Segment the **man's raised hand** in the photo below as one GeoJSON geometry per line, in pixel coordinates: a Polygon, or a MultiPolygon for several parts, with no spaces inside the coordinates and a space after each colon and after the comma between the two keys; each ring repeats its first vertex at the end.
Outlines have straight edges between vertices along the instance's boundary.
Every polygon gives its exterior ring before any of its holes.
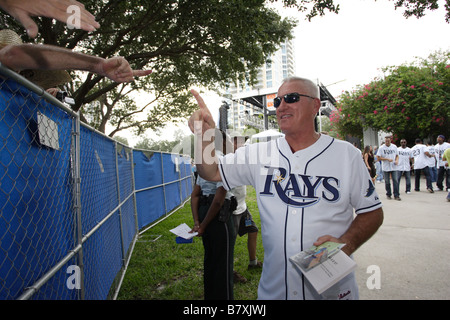
{"type": "Polygon", "coordinates": [[[210,129],[215,129],[215,123],[212,116],[203,99],[197,91],[191,89],[191,92],[197,101],[200,110],[195,111],[190,118],[188,123],[190,128],[193,133],[199,135],[210,129]]]}

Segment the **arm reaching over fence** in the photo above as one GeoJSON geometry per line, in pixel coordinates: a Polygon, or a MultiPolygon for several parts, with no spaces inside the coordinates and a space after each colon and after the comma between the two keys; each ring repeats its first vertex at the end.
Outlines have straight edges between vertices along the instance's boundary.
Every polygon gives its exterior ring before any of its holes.
{"type": "Polygon", "coordinates": [[[17,45],[9,45],[0,50],[0,62],[11,69],[18,71],[29,69],[58,70],[81,70],[99,74],[108,78],[116,82],[129,82],[133,81],[135,77],[145,76],[151,73],[151,70],[133,70],[126,59],[122,57],[114,57],[107,59],[76,52],[67,49],[49,45],[23,44],[17,45]]]}
{"type": "Polygon", "coordinates": [[[98,63],[100,69],[95,73],[105,76],[114,81],[119,82],[129,82],[134,80],[134,77],[138,77],[147,75],[151,73],[151,70],[132,70],[128,62],[125,58],[119,56],[107,59],[98,58],[96,59],[100,59],[98,63]]]}

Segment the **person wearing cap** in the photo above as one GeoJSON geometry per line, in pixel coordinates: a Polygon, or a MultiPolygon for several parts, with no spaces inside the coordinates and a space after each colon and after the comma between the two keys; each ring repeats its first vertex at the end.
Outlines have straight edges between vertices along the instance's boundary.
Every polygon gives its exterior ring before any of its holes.
{"type": "Polygon", "coordinates": [[[130,82],[134,80],[134,77],[144,76],[150,74],[152,70],[133,70],[125,58],[118,56],[106,59],[72,51],[68,49],[50,45],[36,44],[24,44],[16,33],[11,30],[5,29],[0,31],[0,63],[17,72],[21,72],[24,70],[78,70],[92,72],[108,78],[116,82],[130,82]]]}
{"type": "MultiPolygon", "coordinates": [[[[448,167],[445,166],[445,160],[443,159],[443,155],[446,149],[450,148],[450,143],[445,142],[445,136],[440,134],[437,138],[437,144],[435,145],[435,149],[437,160],[437,179],[436,183],[438,189],[442,191],[444,187],[443,183],[445,174],[446,178],[446,188],[448,192],[450,189],[450,179],[449,175],[450,175],[448,167]]],[[[447,160],[448,163],[448,157],[447,160]]]]}

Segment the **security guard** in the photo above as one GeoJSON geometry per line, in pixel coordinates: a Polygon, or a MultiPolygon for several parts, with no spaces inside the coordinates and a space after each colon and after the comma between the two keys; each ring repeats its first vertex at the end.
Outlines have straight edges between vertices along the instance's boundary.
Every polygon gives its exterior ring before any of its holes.
{"type": "Polygon", "coordinates": [[[229,192],[225,190],[221,182],[213,182],[207,181],[198,176],[197,181],[193,189],[191,196],[191,206],[194,222],[194,226],[193,231],[196,231],[202,238],[204,249],[204,296],[205,300],[233,300],[233,262],[235,238],[235,233],[233,221],[231,217],[232,213],[236,208],[237,203],[235,197],[229,192]]]}

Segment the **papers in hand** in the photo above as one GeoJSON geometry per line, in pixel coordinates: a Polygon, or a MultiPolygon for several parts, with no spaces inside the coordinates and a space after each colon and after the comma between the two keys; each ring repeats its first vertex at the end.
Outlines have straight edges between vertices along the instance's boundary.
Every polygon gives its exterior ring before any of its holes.
{"type": "Polygon", "coordinates": [[[314,247],[290,257],[290,261],[298,268],[313,286],[320,295],[322,293],[342,279],[356,268],[356,264],[354,260],[341,251],[342,244],[337,245],[326,243],[325,247],[332,248],[332,255],[328,253],[326,258],[321,260],[320,258],[312,265],[305,267],[305,261],[314,261],[314,257],[307,257],[311,254],[310,249],[315,253],[322,253],[322,257],[324,251],[317,248],[319,247],[314,247]],[[319,250],[314,251],[315,248],[319,250]]]}
{"type": "Polygon", "coordinates": [[[331,257],[339,251],[346,244],[328,241],[318,246],[314,246],[297,254],[292,257],[295,261],[302,270],[306,271],[313,268],[326,260],[331,257]]]}
{"type": "Polygon", "coordinates": [[[171,232],[180,237],[186,239],[191,239],[197,235],[198,234],[197,232],[189,233],[191,230],[191,229],[186,223],[182,223],[184,224],[181,224],[175,228],[170,230],[171,232]]]}

